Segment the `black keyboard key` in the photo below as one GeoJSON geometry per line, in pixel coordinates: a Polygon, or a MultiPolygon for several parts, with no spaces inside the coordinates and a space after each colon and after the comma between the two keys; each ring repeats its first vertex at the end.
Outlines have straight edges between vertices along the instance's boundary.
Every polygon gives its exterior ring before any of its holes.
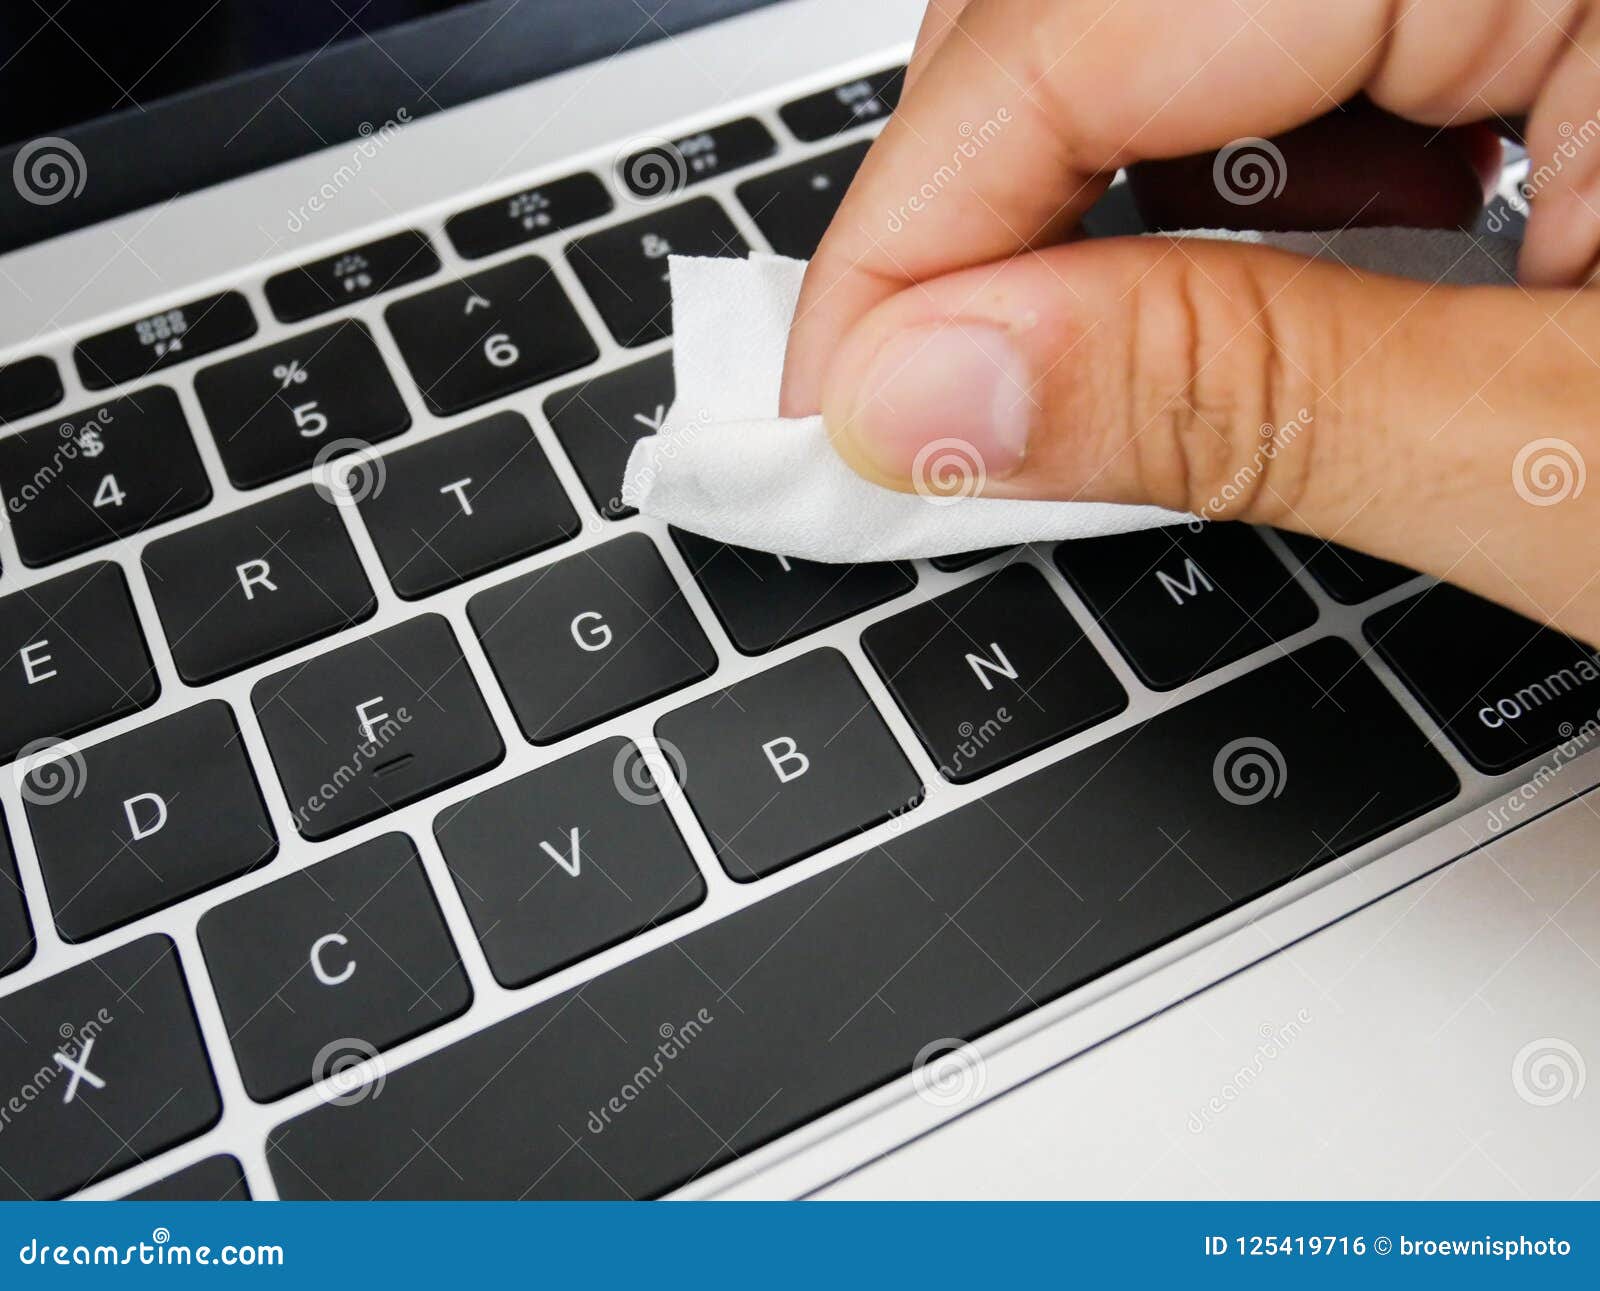
{"type": "Polygon", "coordinates": [[[886,119],[898,104],[905,72],[905,67],[893,67],[802,98],[783,106],[780,115],[786,127],[800,140],[809,142],[825,139],[854,127],[886,119]]]}
{"type": "Polygon", "coordinates": [[[1013,565],[869,627],[862,635],[863,649],[908,717],[943,776],[955,783],[967,782],[1118,714],[1127,706],[1126,694],[1041,574],[1030,566],[1013,565]]]}
{"type": "Polygon", "coordinates": [[[452,414],[589,364],[598,357],[598,348],[545,260],[531,255],[389,305],[384,315],[427,405],[437,416],[452,414]]]}
{"type": "Polygon", "coordinates": [[[300,833],[313,841],[325,839],[465,779],[498,763],[504,747],[445,618],[426,614],[261,680],[252,690],[252,700],[300,833]]]}
{"type": "Polygon", "coordinates": [[[275,275],[266,281],[264,291],[276,318],[285,323],[297,322],[433,275],[441,266],[437,255],[425,235],[409,229],[275,275]]]}
{"type": "Polygon", "coordinates": [[[266,1102],[323,1079],[349,1080],[349,1068],[466,1011],[472,992],[410,838],[395,832],[301,870],[206,913],[199,923],[200,942],[248,1094],[266,1102]]]}
{"type": "Polygon", "coordinates": [[[647,954],[387,1077],[382,1097],[314,1110],[275,1129],[268,1154],[281,1193],[292,1198],[605,1198],[657,1196],[908,1072],[925,1045],[948,1038],[972,1040],[1450,799],[1459,788],[1450,770],[1347,644],[1326,639],[1149,721],[1132,737],[1093,747],[647,954]],[[1217,755],[1242,738],[1276,749],[1285,769],[1278,791],[1245,803],[1217,792],[1217,755]],[[620,1083],[656,1057],[667,1034],[674,1045],[648,1095],[612,1105],[620,1083]]]}
{"type": "Polygon", "coordinates": [[[1318,616],[1315,605],[1253,529],[1237,524],[1206,524],[1198,531],[1181,526],[1061,543],[1054,552],[1057,565],[1146,685],[1162,690],[1174,688],[1312,625],[1318,616]]]}
{"type": "Polygon", "coordinates": [[[232,1155],[220,1154],[205,1159],[130,1194],[126,1199],[133,1201],[247,1201],[252,1199],[239,1162],[232,1155]]]}
{"type": "Polygon", "coordinates": [[[507,411],[385,456],[374,474],[376,482],[358,506],[396,592],[406,600],[423,597],[575,536],[582,529],[578,516],[523,416],[507,411]]]}
{"type": "Polygon", "coordinates": [[[542,409],[597,510],[609,519],[620,519],[636,513],[634,508],[623,503],[620,494],[625,464],[634,444],[642,437],[658,433],[673,402],[675,387],[671,353],[664,353],[547,396],[542,409]]]}
{"type": "Polygon", "coordinates": [[[75,346],[74,357],[84,385],[93,391],[141,378],[153,371],[247,340],[258,328],[247,300],[237,291],[225,291],[138,320],[82,340],[75,346]]]}
{"type": "Polygon", "coordinates": [[[918,804],[924,789],[842,655],[833,649],[809,653],[668,714],[656,724],[657,737],[680,776],[689,801],[725,869],[737,882],[761,878],[918,804]]]}
{"type": "Polygon", "coordinates": [[[591,173],[580,173],[514,193],[503,198],[477,206],[448,219],[445,232],[461,256],[470,259],[483,257],[607,214],[614,206],[601,180],[591,173]]]}
{"type": "Polygon", "coordinates": [[[1006,548],[991,548],[961,553],[957,553],[931,558],[930,563],[936,569],[942,572],[958,572],[976,565],[1002,552],[1006,548]]]}
{"type": "Polygon", "coordinates": [[[397,436],[410,426],[410,415],[367,328],[358,322],[343,321],[274,344],[205,369],[196,376],[196,391],[230,480],[239,488],[253,488],[305,469],[319,461],[397,436]]]}
{"type": "Polygon", "coordinates": [[[467,613],[526,738],[536,744],[548,744],[712,674],[717,657],[651,539],[641,534],[631,534],[584,551],[473,596],[467,613]]]}
{"type": "Polygon", "coordinates": [[[1342,604],[1357,604],[1398,586],[1417,576],[1415,572],[1400,565],[1373,557],[1336,544],[1294,532],[1279,531],[1280,535],[1309,572],[1331,597],[1342,604]]]}
{"type": "Polygon", "coordinates": [[[64,739],[151,705],[159,695],[159,685],[119,566],[100,562],[0,599],[0,763],[12,760],[22,748],[47,739],[64,739]]]}
{"type": "Polygon", "coordinates": [[[567,247],[568,260],[619,345],[636,346],[671,335],[672,326],[667,257],[672,254],[694,256],[743,256],[750,250],[724,210],[713,198],[703,197],[656,210],[635,220],[578,238],[567,247]]]}
{"type": "Polygon", "coordinates": [[[149,544],[143,552],[143,565],[179,675],[189,684],[201,684],[244,668],[371,617],[377,603],[336,507],[308,485],[149,544]]]}
{"type": "Polygon", "coordinates": [[[38,567],[86,551],[204,506],[212,496],[211,487],[175,393],[167,387],[153,387],[0,439],[0,482],[23,564],[38,567]]]}
{"type": "Polygon", "coordinates": [[[37,765],[23,785],[29,824],[59,933],[69,942],[83,941],[267,863],[277,852],[277,839],[269,821],[230,707],[213,699],[70,756],[70,761],[37,765]]]}
{"type": "Polygon", "coordinates": [[[769,131],[755,118],[746,117],[644,148],[618,163],[617,180],[636,198],[651,199],[672,195],[693,184],[734,170],[772,155],[777,145],[769,131]]]}
{"type": "Polygon", "coordinates": [[[51,359],[41,355],[28,357],[0,366],[0,424],[21,419],[53,406],[64,397],[64,390],[58,369],[51,359]]]}
{"type": "Polygon", "coordinates": [[[605,740],[443,811],[435,823],[436,836],[497,981],[508,987],[522,986],[694,908],[704,899],[706,887],[636,747],[625,739],[605,740]]]}
{"type": "Polygon", "coordinates": [[[812,257],[870,145],[866,140],[849,146],[749,180],[739,185],[736,194],[776,253],[800,259],[812,257]]]}
{"type": "Polygon", "coordinates": [[[1383,610],[1365,621],[1364,634],[1476,768],[1492,775],[1508,771],[1558,745],[1593,720],[1600,705],[1600,654],[1591,647],[1451,585],[1441,584],[1383,610]]]}
{"type": "Polygon", "coordinates": [[[916,585],[912,566],[900,562],[853,565],[823,564],[730,546],[674,528],[673,537],[736,647],[748,655],[764,652],[905,593],[916,585]]]}
{"type": "Polygon", "coordinates": [[[1130,183],[1123,181],[1112,183],[1083,216],[1081,226],[1088,236],[1094,238],[1137,236],[1151,231],[1138,208],[1130,183]]]}
{"type": "Polygon", "coordinates": [[[0,975],[15,970],[31,959],[35,944],[15,861],[7,833],[4,816],[0,813],[0,975]]]}
{"type": "Polygon", "coordinates": [[[11,1117],[0,1135],[0,1200],[57,1198],[201,1134],[218,1120],[221,1107],[173,944],[166,936],[146,936],[0,1000],[0,1080],[7,1091],[37,1090],[25,1113],[11,1117]]]}

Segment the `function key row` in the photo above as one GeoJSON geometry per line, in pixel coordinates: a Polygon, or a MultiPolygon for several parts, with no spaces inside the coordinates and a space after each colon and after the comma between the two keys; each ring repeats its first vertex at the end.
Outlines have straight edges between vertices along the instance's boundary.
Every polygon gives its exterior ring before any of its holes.
{"type": "Polygon", "coordinates": [[[134,381],[150,373],[251,338],[258,328],[248,302],[239,292],[230,290],[179,305],[78,341],[73,353],[83,384],[93,391],[134,381]]]}
{"type": "Polygon", "coordinates": [[[857,127],[886,119],[898,105],[905,74],[905,66],[893,66],[801,98],[782,107],[779,114],[785,125],[798,139],[808,142],[824,140],[857,127]]]}
{"type": "Polygon", "coordinates": [[[770,156],[778,146],[769,131],[756,119],[747,117],[647,146],[621,160],[617,169],[618,182],[635,198],[645,200],[670,196],[688,186],[735,170],[770,156]]]}
{"type": "MultiPolygon", "coordinates": [[[[621,276],[595,300],[618,342],[631,346],[668,333],[670,324],[657,318],[661,301],[652,262],[668,254],[743,254],[748,248],[714,203],[639,222],[576,243],[568,252],[591,295],[614,264],[621,276]]],[[[252,337],[258,326],[245,296],[230,289],[184,303],[83,339],[73,349],[80,377],[90,390],[108,389],[252,337]]],[[[279,322],[296,323],[430,277],[441,270],[440,259],[424,233],[404,230],[277,273],[263,284],[268,305],[279,322]]],[[[585,172],[533,186],[459,213],[446,221],[445,232],[459,254],[473,260],[603,217],[615,207],[600,178],[585,172]]],[[[738,196],[780,254],[804,257],[813,250],[869,144],[864,141],[741,184],[738,196]]],[[[636,200],[670,196],[695,183],[759,162],[776,152],[776,140],[760,121],[747,116],[642,148],[617,163],[617,181],[636,200]]],[[[897,104],[903,68],[892,68],[786,104],[779,113],[796,138],[813,142],[886,117],[897,104]]],[[[59,373],[50,358],[34,356],[0,366],[0,425],[43,411],[64,397],[59,373]]],[[[440,366],[424,364],[432,376],[418,376],[425,388],[435,385],[440,366]]],[[[445,394],[434,409],[467,407],[445,394]]],[[[469,338],[482,344],[492,330],[469,338]]]]}
{"type": "Polygon", "coordinates": [[[274,314],[281,322],[294,323],[431,276],[441,268],[439,258],[425,235],[409,229],[271,276],[263,288],[274,314]]]}

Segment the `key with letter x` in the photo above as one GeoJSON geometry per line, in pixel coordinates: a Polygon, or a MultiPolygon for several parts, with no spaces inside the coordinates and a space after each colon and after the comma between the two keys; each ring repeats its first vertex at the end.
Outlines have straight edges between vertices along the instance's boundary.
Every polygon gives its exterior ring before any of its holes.
{"type": "Polygon", "coordinates": [[[172,941],[152,934],[0,999],[0,1088],[27,1101],[22,1114],[9,1115],[0,1134],[0,1200],[57,1198],[206,1131],[220,1115],[220,1103],[172,941]]]}
{"type": "Polygon", "coordinates": [[[87,1081],[94,1089],[104,1089],[107,1083],[88,1068],[89,1057],[95,1042],[93,1038],[89,1038],[83,1044],[81,1053],[75,1058],[59,1050],[54,1055],[55,1062],[64,1070],[70,1072],[70,1077],[62,1099],[63,1103],[70,1103],[74,1100],[80,1081],[87,1081]]]}

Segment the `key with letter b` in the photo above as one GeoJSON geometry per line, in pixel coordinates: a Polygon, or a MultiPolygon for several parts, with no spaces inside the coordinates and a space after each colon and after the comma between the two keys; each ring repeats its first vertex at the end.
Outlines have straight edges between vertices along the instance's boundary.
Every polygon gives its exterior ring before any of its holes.
{"type": "Polygon", "coordinates": [[[742,882],[761,877],[871,826],[919,802],[924,790],[841,653],[825,648],[800,657],[670,713],[657,724],[656,732],[670,761],[679,764],[687,797],[729,875],[742,882]]]}

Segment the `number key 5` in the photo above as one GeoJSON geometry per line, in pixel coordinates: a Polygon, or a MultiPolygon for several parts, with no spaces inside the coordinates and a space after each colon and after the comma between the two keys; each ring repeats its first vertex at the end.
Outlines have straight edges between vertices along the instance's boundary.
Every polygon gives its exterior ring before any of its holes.
{"type": "Polygon", "coordinates": [[[196,390],[230,480],[241,489],[265,484],[310,467],[331,443],[343,441],[380,442],[404,432],[411,419],[370,334],[359,322],[343,321],[205,368],[196,378],[196,390]]]}

